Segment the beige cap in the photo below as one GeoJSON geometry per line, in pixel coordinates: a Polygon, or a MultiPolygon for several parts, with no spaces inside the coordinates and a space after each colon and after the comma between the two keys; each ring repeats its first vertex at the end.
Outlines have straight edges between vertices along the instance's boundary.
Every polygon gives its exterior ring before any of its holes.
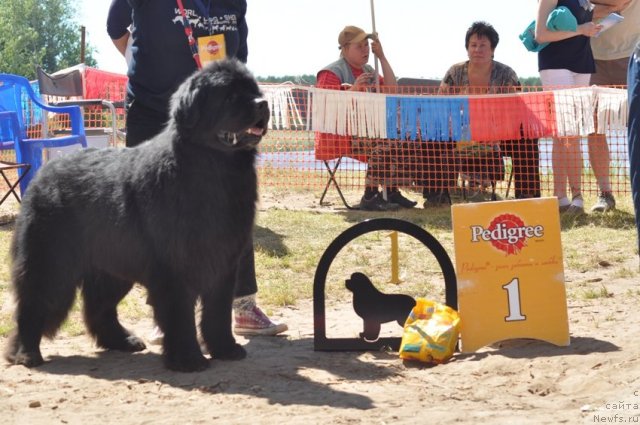
{"type": "Polygon", "coordinates": [[[340,33],[338,39],[340,49],[349,43],[357,43],[365,39],[369,38],[373,38],[373,35],[367,33],[362,29],[358,27],[354,26],[346,26],[340,33]]]}

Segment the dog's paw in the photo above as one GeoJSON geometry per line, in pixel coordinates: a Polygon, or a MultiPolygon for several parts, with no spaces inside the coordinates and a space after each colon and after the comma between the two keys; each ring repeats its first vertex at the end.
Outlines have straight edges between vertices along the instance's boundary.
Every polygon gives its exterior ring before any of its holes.
{"type": "Polygon", "coordinates": [[[225,349],[219,348],[210,352],[210,353],[214,359],[223,360],[239,360],[244,359],[247,355],[247,351],[240,345],[235,343],[231,346],[223,348],[225,349]]]}
{"type": "Polygon", "coordinates": [[[179,372],[196,372],[206,370],[209,366],[209,360],[198,351],[197,353],[184,354],[179,356],[175,355],[169,355],[165,354],[164,361],[166,367],[171,370],[179,372]]]}
{"type": "Polygon", "coordinates": [[[142,351],[146,349],[146,345],[143,340],[138,337],[134,335],[131,335],[125,339],[123,348],[120,350],[131,352],[137,352],[142,351]]]}
{"type": "Polygon", "coordinates": [[[102,336],[97,337],[97,346],[110,350],[115,350],[127,352],[138,352],[146,349],[146,345],[141,339],[134,335],[129,334],[125,336],[125,335],[113,338],[102,336]]]}
{"type": "Polygon", "coordinates": [[[40,366],[45,362],[39,350],[35,351],[24,351],[22,347],[18,347],[18,349],[5,352],[5,357],[8,362],[15,365],[23,365],[29,368],[40,366]]]}

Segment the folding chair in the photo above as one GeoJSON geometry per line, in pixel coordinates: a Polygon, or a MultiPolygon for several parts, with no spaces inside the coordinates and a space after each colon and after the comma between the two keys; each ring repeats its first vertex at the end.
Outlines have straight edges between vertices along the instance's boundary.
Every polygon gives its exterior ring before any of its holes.
{"type": "Polygon", "coordinates": [[[336,179],[336,174],[343,158],[343,156],[337,157],[337,159],[333,167],[330,164],[328,160],[322,160],[329,174],[329,177],[319,201],[319,205],[323,205],[323,202],[328,190],[333,183],[343,203],[347,209],[353,210],[357,210],[360,208],[352,206],[348,203],[341,190],[339,184],[336,179]]]}
{"type": "MultiPolygon", "coordinates": [[[[20,203],[21,199],[16,190],[19,184],[29,171],[31,167],[30,164],[4,160],[0,160],[0,174],[7,186],[7,191],[0,200],[0,206],[12,193],[16,200],[20,203]],[[16,169],[17,173],[17,178],[12,183],[11,178],[14,177],[5,172],[16,169]]],[[[15,150],[14,135],[19,132],[18,120],[15,112],[11,111],[2,111],[0,114],[0,150],[15,150]]]]}
{"type": "MultiPolygon", "coordinates": [[[[28,185],[42,164],[43,160],[42,154],[44,149],[78,144],[86,148],[87,145],[81,111],[79,107],[75,106],[56,107],[43,104],[33,90],[28,80],[20,76],[9,74],[0,74],[0,112],[12,112],[15,120],[11,132],[7,131],[11,136],[11,140],[16,153],[16,162],[20,164],[30,164],[31,171],[27,172],[25,167],[18,170],[21,179],[19,183],[22,196],[26,191],[28,185]],[[38,116],[44,113],[66,114],[69,118],[70,135],[52,138],[44,137],[28,137],[27,127],[40,124],[38,116]]],[[[9,123],[2,127],[9,129],[9,123]]],[[[6,122],[14,118],[6,118],[6,122]]]]}
{"type": "MultiPolygon", "coordinates": [[[[329,136],[333,138],[332,144],[335,144],[340,152],[337,152],[331,160],[335,160],[333,167],[329,160],[325,158],[328,155],[322,155],[322,160],[329,174],[324,190],[320,198],[320,202],[321,206],[329,189],[332,185],[335,187],[345,207],[351,210],[356,210],[360,208],[349,205],[345,198],[337,180],[336,175],[342,162],[345,157],[353,158],[360,161],[364,161],[353,156],[348,152],[342,152],[346,149],[348,151],[351,149],[345,147],[350,145],[350,139],[343,136],[316,135],[316,145],[322,144],[328,141],[329,136]]],[[[440,80],[403,77],[397,80],[398,88],[399,93],[404,94],[420,95],[425,94],[435,94],[440,84],[440,80]]]]}
{"type": "MultiPolygon", "coordinates": [[[[63,98],[52,102],[46,102],[47,104],[55,106],[67,106],[74,105],[82,107],[91,107],[99,106],[108,110],[112,118],[111,123],[111,145],[115,146],[118,132],[117,125],[117,116],[116,105],[108,100],[100,99],[84,99],[84,90],[82,78],[82,74],[79,69],[74,69],[68,72],[52,74],[46,73],[41,67],[37,66],[36,71],[40,94],[42,96],[54,96],[58,98],[63,98]]],[[[91,146],[90,128],[85,128],[89,141],[91,146]]],[[[101,134],[105,133],[104,129],[99,129],[101,134]]],[[[96,147],[106,147],[94,145],[96,147]]]]}

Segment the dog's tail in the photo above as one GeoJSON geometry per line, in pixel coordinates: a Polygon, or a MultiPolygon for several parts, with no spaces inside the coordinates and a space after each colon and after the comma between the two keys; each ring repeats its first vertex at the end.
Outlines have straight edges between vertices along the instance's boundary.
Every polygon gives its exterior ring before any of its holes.
{"type": "Polygon", "coordinates": [[[57,257],[52,255],[48,258],[36,258],[37,253],[31,253],[31,258],[17,246],[12,249],[12,279],[14,294],[16,302],[16,318],[19,333],[26,333],[34,337],[44,336],[53,337],[56,333],[67,316],[75,300],[76,290],[81,282],[79,278],[74,278],[60,267],[66,261],[60,261],[59,252],[57,257]]]}

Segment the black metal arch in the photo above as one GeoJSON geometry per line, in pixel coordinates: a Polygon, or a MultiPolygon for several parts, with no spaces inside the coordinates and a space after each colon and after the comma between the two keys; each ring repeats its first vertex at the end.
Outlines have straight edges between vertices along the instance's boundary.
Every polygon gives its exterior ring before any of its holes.
{"type": "Polygon", "coordinates": [[[455,270],[450,258],[444,248],[432,234],[412,223],[402,220],[390,218],[376,218],[359,223],[347,229],[332,241],[323,254],[318,264],[314,279],[314,351],[329,351],[378,350],[384,347],[389,347],[395,350],[399,349],[401,338],[397,337],[380,338],[375,341],[367,341],[361,338],[334,338],[330,339],[326,337],[325,294],[325,288],[328,271],[334,259],[345,246],[354,239],[367,233],[384,230],[397,231],[413,237],[418,240],[434,254],[442,270],[445,282],[445,292],[446,304],[452,308],[457,309],[457,283],[455,270]]]}

